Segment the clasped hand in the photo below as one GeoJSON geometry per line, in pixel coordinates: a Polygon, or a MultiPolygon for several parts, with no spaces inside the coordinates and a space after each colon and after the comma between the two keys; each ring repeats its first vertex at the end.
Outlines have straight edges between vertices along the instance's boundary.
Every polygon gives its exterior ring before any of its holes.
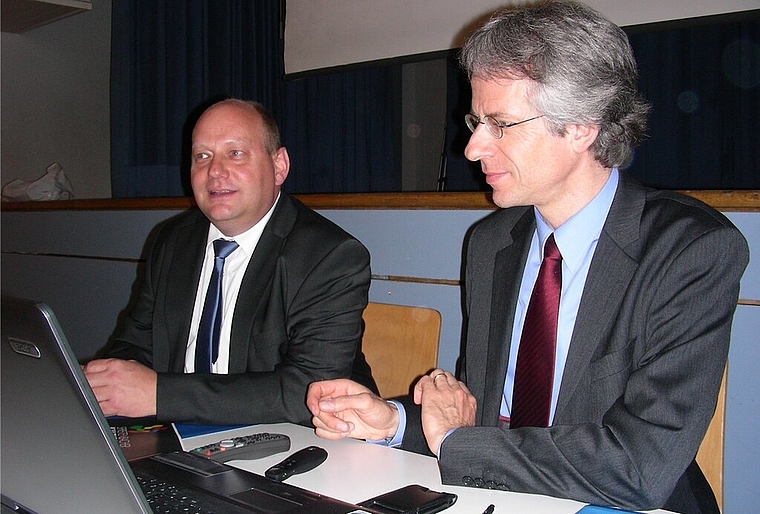
{"type": "Polygon", "coordinates": [[[429,374],[424,376],[416,383],[413,394],[414,402],[422,406],[422,428],[429,448],[433,454],[438,455],[440,446],[445,436],[451,429],[474,425],[477,401],[463,382],[457,380],[451,373],[436,369],[429,374]]]}
{"type": "Polygon", "coordinates": [[[139,417],[152,416],[156,414],[156,402],[157,376],[155,371],[135,361],[109,358],[93,360],[82,367],[84,374],[90,385],[104,415],[109,416],[116,415],[130,417],[139,417]]]}
{"type": "MultiPolygon", "coordinates": [[[[311,383],[307,395],[307,406],[311,411],[317,435],[327,439],[353,438],[375,440],[393,437],[398,429],[399,416],[395,407],[359,384],[347,379],[339,379],[311,383]]],[[[450,373],[437,369],[422,377],[415,386],[413,400],[422,407],[422,423],[427,443],[431,451],[437,455],[441,441],[450,429],[474,425],[477,402],[464,384],[450,373]]]]}
{"type": "Polygon", "coordinates": [[[318,436],[327,439],[338,439],[348,437],[360,439],[379,440],[395,435],[398,425],[398,412],[393,406],[373,393],[365,387],[349,379],[336,379],[315,382],[310,385],[307,394],[306,404],[313,416],[312,420],[318,436]]]}

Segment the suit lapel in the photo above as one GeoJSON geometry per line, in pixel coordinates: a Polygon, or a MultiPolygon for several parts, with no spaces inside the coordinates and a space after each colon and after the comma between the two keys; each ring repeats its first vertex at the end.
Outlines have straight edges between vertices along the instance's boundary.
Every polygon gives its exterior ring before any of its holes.
{"type": "Polygon", "coordinates": [[[510,233],[511,239],[504,248],[497,252],[495,259],[493,285],[491,293],[491,309],[486,366],[484,398],[483,405],[483,422],[487,424],[494,423],[498,420],[510,349],[510,344],[516,306],[524,268],[535,224],[533,209],[527,209],[525,213],[518,219],[510,233]]]}
{"type": "Polygon", "coordinates": [[[555,421],[561,420],[563,409],[569,405],[582,376],[586,373],[593,356],[598,347],[606,343],[598,337],[609,332],[605,328],[616,320],[618,310],[638,263],[632,248],[639,238],[639,223],[645,200],[644,190],[626,181],[621,174],[620,182],[592,260],[580,304],[570,344],[555,415],[555,421]]]}
{"type": "Polygon", "coordinates": [[[283,246],[297,219],[297,208],[289,196],[283,193],[257,244],[243,278],[235,309],[231,330],[229,373],[240,373],[246,371],[250,351],[256,351],[250,341],[254,322],[258,317],[270,295],[269,291],[273,282],[272,277],[283,246]]]}
{"type": "Polygon", "coordinates": [[[166,284],[166,300],[163,305],[172,306],[163,314],[166,321],[166,328],[170,343],[170,355],[166,356],[172,372],[183,372],[184,368],[186,347],[189,336],[190,325],[201,271],[209,225],[205,217],[198,215],[198,221],[181,228],[178,232],[176,243],[173,247],[173,254],[168,275],[169,279],[166,284]]]}

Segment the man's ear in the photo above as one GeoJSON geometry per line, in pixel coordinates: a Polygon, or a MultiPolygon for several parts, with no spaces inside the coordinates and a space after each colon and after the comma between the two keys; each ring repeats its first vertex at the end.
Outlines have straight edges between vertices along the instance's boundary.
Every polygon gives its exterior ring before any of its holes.
{"type": "Polygon", "coordinates": [[[281,147],[272,154],[275,176],[275,183],[278,187],[283,184],[288,175],[290,166],[290,161],[288,153],[285,147],[281,147]]]}
{"type": "Polygon", "coordinates": [[[572,149],[579,154],[588,151],[588,150],[597,138],[599,131],[598,125],[568,124],[566,127],[568,139],[572,149]]]}

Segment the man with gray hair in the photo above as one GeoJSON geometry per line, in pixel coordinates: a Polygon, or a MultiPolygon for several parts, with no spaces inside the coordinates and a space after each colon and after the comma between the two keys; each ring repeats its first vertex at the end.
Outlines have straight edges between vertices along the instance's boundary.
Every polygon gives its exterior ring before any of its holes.
{"type": "Polygon", "coordinates": [[[464,119],[472,134],[464,155],[480,164],[499,210],[475,225],[467,244],[465,276],[466,338],[460,376],[438,369],[418,380],[412,397],[385,401],[347,379],[312,383],[307,400],[319,436],[363,438],[437,456],[443,483],[549,495],[591,503],[637,509],[664,508],[681,512],[718,512],[714,495],[694,459],[712,415],[728,352],[730,327],[749,250],[740,232],[721,214],[692,198],[640,186],[618,171],[631,159],[632,148],[643,136],[649,107],[637,94],[635,61],[624,31],[581,3],[551,1],[499,11],[468,39],[459,57],[473,89],[471,111],[464,119]]]}

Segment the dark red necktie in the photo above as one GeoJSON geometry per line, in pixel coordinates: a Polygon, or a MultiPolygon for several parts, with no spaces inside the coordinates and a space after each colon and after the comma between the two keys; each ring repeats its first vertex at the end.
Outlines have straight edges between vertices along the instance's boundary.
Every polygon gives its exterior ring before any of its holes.
{"type": "Polygon", "coordinates": [[[559,305],[561,286],[561,256],[552,233],[544,245],[544,256],[528,307],[524,324],[517,358],[510,421],[510,429],[526,426],[548,427],[553,382],[559,305]]]}

